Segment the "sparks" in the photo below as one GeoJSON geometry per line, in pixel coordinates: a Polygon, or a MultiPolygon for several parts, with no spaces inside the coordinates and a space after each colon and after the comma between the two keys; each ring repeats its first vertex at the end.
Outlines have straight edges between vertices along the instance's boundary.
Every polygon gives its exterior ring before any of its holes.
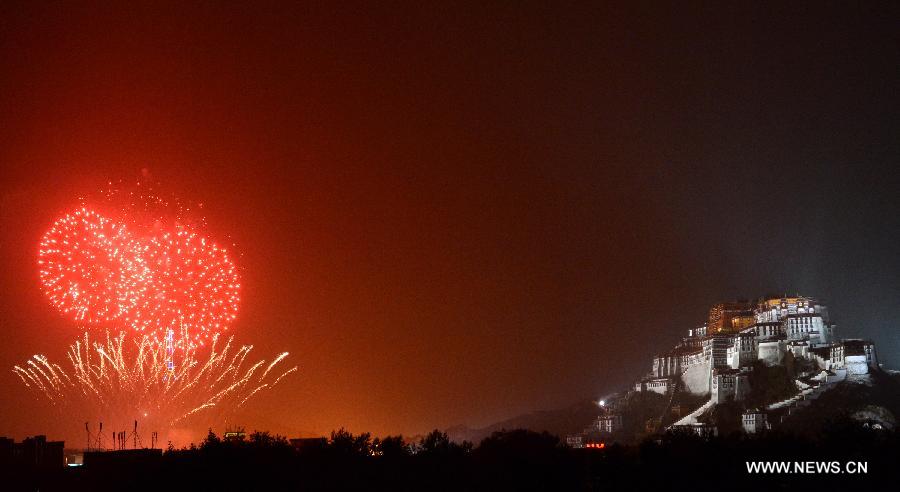
{"type": "Polygon", "coordinates": [[[107,333],[104,342],[92,341],[88,333],[70,345],[68,352],[69,368],[65,369],[42,355],[35,355],[20,366],[14,366],[13,371],[29,390],[59,407],[91,408],[96,415],[113,416],[124,422],[140,414],[160,425],[170,426],[199,414],[217,411],[227,413],[243,405],[260,391],[273,388],[287,375],[297,371],[297,367],[271,372],[280,374],[277,378],[267,378],[273,368],[279,366],[288,355],[284,352],[273,358],[261,375],[259,369],[268,361],[260,360],[247,367],[245,361],[252,347],[244,346],[235,349],[232,336],[221,342],[218,334],[212,336],[210,343],[203,348],[181,343],[180,361],[174,374],[167,371],[165,347],[147,335],[130,338],[126,331],[115,335],[107,333]]]}
{"type": "Polygon", "coordinates": [[[63,313],[77,321],[91,325],[115,324],[119,322],[137,307],[137,301],[146,289],[146,280],[149,272],[140,254],[140,247],[123,227],[89,209],[83,208],[59,218],[44,235],[39,246],[39,274],[45,293],[53,305],[63,313]]]}
{"type": "Polygon", "coordinates": [[[240,283],[237,268],[226,250],[187,226],[177,223],[165,227],[157,221],[153,228],[140,228],[128,223],[114,220],[86,207],[59,218],[41,239],[38,256],[39,274],[46,296],[60,312],[78,322],[107,329],[133,329],[161,340],[169,329],[187,333],[181,340],[192,345],[206,343],[214,335],[227,329],[236,318],[240,299],[240,283]]]}

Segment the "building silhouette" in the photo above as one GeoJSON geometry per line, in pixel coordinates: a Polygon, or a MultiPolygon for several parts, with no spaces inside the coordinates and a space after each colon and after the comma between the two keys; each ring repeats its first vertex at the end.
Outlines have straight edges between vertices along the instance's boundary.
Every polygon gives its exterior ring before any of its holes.
{"type": "Polygon", "coordinates": [[[47,441],[45,434],[24,439],[20,444],[10,438],[0,437],[0,465],[4,466],[46,470],[47,469],[59,469],[65,467],[64,446],[64,441],[47,441]]]}

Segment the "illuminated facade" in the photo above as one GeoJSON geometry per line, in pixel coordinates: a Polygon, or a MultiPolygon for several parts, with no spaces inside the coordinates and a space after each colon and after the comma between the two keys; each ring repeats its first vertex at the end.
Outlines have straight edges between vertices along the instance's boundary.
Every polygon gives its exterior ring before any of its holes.
{"type": "Polygon", "coordinates": [[[832,345],[830,348],[830,359],[832,362],[832,367],[839,368],[852,368],[854,373],[859,374],[864,374],[868,372],[868,369],[876,369],[878,366],[877,357],[874,343],[865,340],[855,339],[848,339],[832,345]]]}
{"type": "Polygon", "coordinates": [[[717,403],[722,403],[729,400],[740,401],[744,399],[749,392],[750,388],[749,383],[749,371],[728,368],[726,369],[715,369],[712,375],[710,392],[712,400],[717,403]]]}
{"type": "Polygon", "coordinates": [[[667,393],[672,382],[672,380],[668,377],[660,377],[658,378],[651,378],[640,381],[635,384],[635,391],[639,392],[646,391],[654,392],[663,395],[667,393]]]}
{"type": "Polygon", "coordinates": [[[725,302],[716,304],[710,308],[707,325],[707,329],[709,334],[738,331],[750,325],[754,322],[752,310],[752,304],[748,301],[736,301],[734,302],[725,302]]]}
{"type": "Polygon", "coordinates": [[[727,365],[734,369],[751,365],[757,359],[758,353],[758,343],[756,337],[751,333],[742,332],[733,336],[730,344],[726,350],[726,355],[727,365]]]}
{"type": "Polygon", "coordinates": [[[742,424],[743,430],[747,433],[752,434],[760,432],[769,428],[767,421],[767,414],[759,409],[749,409],[742,414],[742,424]]]}
{"type": "Polygon", "coordinates": [[[617,414],[610,414],[608,415],[600,416],[595,420],[593,425],[598,432],[605,434],[611,434],[621,429],[622,427],[622,417],[617,414]]]}
{"type": "MultiPolygon", "coordinates": [[[[670,397],[676,390],[696,395],[709,395],[711,406],[729,399],[742,400],[750,390],[749,377],[753,364],[759,361],[771,366],[782,364],[787,356],[812,362],[813,369],[804,375],[806,381],[796,380],[799,391],[796,402],[806,398],[804,391],[819,393],[827,388],[829,383],[843,380],[849,377],[862,377],[879,368],[874,343],[863,340],[835,340],[835,325],[830,321],[827,306],[815,298],[796,295],[764,297],[753,303],[744,301],[724,302],[712,306],[705,324],[687,331],[687,335],[671,351],[654,356],[650,372],[633,386],[636,392],[652,391],[670,397]]],[[[754,432],[767,426],[764,409],[744,416],[744,426],[754,432]]],[[[793,405],[795,400],[773,403],[773,405],[793,405]]]]}
{"type": "Polygon", "coordinates": [[[746,333],[753,333],[759,338],[780,338],[784,337],[790,340],[808,341],[811,346],[829,344],[834,340],[834,326],[829,320],[827,307],[814,298],[801,296],[793,297],[773,297],[760,299],[753,310],[752,323],[744,325],[739,331],[746,333]]]}
{"type": "Polygon", "coordinates": [[[574,448],[583,448],[587,447],[602,448],[606,446],[602,442],[610,435],[621,431],[623,427],[623,420],[620,414],[603,409],[602,414],[592,421],[584,430],[577,434],[569,435],[566,438],[567,445],[574,448]]]}
{"type": "Polygon", "coordinates": [[[774,297],[761,299],[757,304],[754,313],[757,322],[763,323],[768,322],[780,321],[790,315],[807,314],[818,314],[827,320],[828,316],[827,306],[822,305],[814,298],[799,296],[793,297],[774,297]]]}

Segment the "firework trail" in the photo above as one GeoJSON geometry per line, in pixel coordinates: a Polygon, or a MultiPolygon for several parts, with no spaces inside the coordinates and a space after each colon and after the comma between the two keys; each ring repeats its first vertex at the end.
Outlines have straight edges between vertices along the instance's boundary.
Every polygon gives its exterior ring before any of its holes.
{"type": "Polygon", "coordinates": [[[35,355],[21,366],[14,366],[13,371],[30,390],[59,408],[88,408],[95,415],[125,422],[138,418],[153,425],[170,426],[196,415],[217,411],[226,412],[238,408],[259,392],[276,386],[283,377],[298,370],[296,366],[282,371],[282,363],[288,354],[283,352],[268,363],[262,360],[249,365],[245,363],[253,346],[234,346],[232,336],[222,342],[218,334],[212,335],[210,343],[202,347],[182,343],[180,351],[180,362],[173,373],[167,369],[165,347],[146,334],[130,338],[124,331],[115,336],[107,333],[104,341],[92,341],[87,333],[69,347],[67,355],[69,366],[65,369],[42,355],[35,355]]]}

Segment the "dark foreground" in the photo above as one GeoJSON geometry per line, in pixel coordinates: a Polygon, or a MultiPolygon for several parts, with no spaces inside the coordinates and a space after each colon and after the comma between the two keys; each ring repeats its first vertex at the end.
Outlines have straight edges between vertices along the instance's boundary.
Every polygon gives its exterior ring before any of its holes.
{"type": "Polygon", "coordinates": [[[347,490],[782,490],[811,487],[878,486],[873,490],[892,490],[900,474],[900,432],[869,429],[851,422],[835,422],[818,438],[773,434],[751,438],[738,434],[706,440],[689,434],[669,434],[629,446],[611,444],[603,449],[572,449],[560,444],[557,437],[523,430],[497,432],[476,446],[452,443],[437,430],[414,446],[406,446],[399,437],[380,440],[339,431],[327,442],[295,449],[284,439],[257,432],[246,439],[223,441],[212,434],[199,447],[183,450],[170,449],[154,459],[105,463],[48,472],[4,468],[1,490],[347,490]],[[788,473],[750,474],[746,462],[763,461],[815,462],[788,473]],[[866,473],[847,473],[849,461],[854,472],[864,463],[866,473]]]}

